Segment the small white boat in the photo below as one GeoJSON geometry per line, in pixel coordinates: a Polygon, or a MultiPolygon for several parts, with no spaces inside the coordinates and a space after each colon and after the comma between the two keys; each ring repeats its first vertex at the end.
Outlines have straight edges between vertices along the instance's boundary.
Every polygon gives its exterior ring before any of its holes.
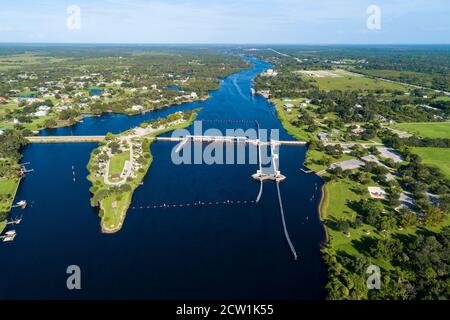
{"type": "Polygon", "coordinates": [[[2,241],[5,242],[10,242],[14,240],[15,236],[15,235],[12,236],[4,237],[2,241]]]}
{"type": "Polygon", "coordinates": [[[5,232],[5,235],[8,236],[12,236],[16,234],[16,231],[14,230],[9,231],[5,232]]]}
{"type": "Polygon", "coordinates": [[[19,207],[23,209],[27,206],[27,202],[24,200],[22,200],[16,203],[16,204],[11,207],[16,208],[18,208],[19,207]]]}

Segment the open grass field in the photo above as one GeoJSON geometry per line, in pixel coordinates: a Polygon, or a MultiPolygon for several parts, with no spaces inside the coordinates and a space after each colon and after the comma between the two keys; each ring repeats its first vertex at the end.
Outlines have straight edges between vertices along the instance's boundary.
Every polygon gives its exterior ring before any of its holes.
{"type": "MultiPolygon", "coordinates": [[[[318,85],[320,89],[328,91],[333,90],[375,90],[379,89],[392,90],[408,90],[407,86],[402,85],[385,81],[373,79],[368,78],[354,75],[350,75],[342,72],[343,77],[330,77],[314,78],[318,85]]],[[[334,73],[339,74],[339,70],[334,73]]]]}
{"type": "Polygon", "coordinates": [[[117,195],[113,195],[102,200],[101,203],[102,212],[101,221],[102,230],[108,232],[108,230],[116,230],[120,229],[124,221],[124,218],[131,202],[132,192],[123,193],[119,196],[117,195]]]}
{"type": "Polygon", "coordinates": [[[423,159],[423,163],[439,168],[446,177],[450,179],[450,148],[422,148],[418,147],[416,148],[411,148],[412,152],[417,154],[423,159]]]}
{"type": "Polygon", "coordinates": [[[402,131],[405,131],[417,136],[429,138],[450,138],[450,122],[430,122],[426,123],[399,123],[394,125],[393,127],[402,131]]]}
{"type": "Polygon", "coordinates": [[[126,161],[129,160],[129,152],[121,152],[123,153],[116,154],[113,156],[110,162],[109,171],[110,177],[116,174],[121,174],[123,170],[126,161]]]}
{"type": "MultiPolygon", "coordinates": [[[[352,190],[356,187],[356,183],[346,179],[327,183],[324,187],[324,197],[322,201],[320,210],[322,219],[326,222],[327,232],[331,246],[335,251],[343,251],[352,255],[359,254],[368,249],[368,244],[371,237],[379,238],[380,235],[375,228],[369,225],[363,224],[361,228],[357,229],[350,228],[350,237],[346,236],[342,231],[336,230],[335,225],[337,221],[342,220],[354,221],[356,217],[356,213],[349,205],[349,201],[353,201],[369,197],[368,193],[365,195],[358,195],[352,190]]],[[[373,258],[373,262],[385,269],[392,269],[390,263],[373,258]]]]}
{"type": "Polygon", "coordinates": [[[8,55],[0,56],[0,71],[6,71],[21,68],[25,66],[35,65],[42,64],[52,64],[63,61],[68,60],[63,58],[49,57],[33,53],[22,53],[24,54],[8,55]]]}
{"type": "Polygon", "coordinates": [[[15,194],[17,188],[20,181],[20,179],[4,179],[0,180],[0,195],[4,196],[8,195],[9,197],[1,200],[0,203],[0,212],[7,211],[9,211],[11,205],[13,200],[12,198],[15,194]]]}
{"type": "Polygon", "coordinates": [[[16,104],[11,103],[9,104],[0,104],[0,116],[4,116],[14,110],[18,109],[20,107],[16,104]]]}
{"type": "Polygon", "coordinates": [[[450,101],[450,96],[447,96],[443,95],[445,96],[440,96],[435,98],[433,101],[439,102],[443,102],[450,101]]]}
{"type": "Polygon", "coordinates": [[[359,70],[357,71],[367,75],[381,78],[390,79],[396,81],[414,84],[423,86],[428,87],[432,87],[433,76],[432,74],[424,73],[409,71],[385,70],[359,70]]]}

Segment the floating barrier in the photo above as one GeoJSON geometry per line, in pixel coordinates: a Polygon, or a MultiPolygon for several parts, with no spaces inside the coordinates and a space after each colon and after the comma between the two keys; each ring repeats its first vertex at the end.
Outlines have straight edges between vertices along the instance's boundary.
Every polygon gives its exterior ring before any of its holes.
{"type": "Polygon", "coordinates": [[[190,203],[167,204],[165,203],[161,204],[145,205],[133,206],[129,208],[133,210],[155,209],[159,209],[164,208],[164,209],[177,208],[189,207],[194,206],[192,207],[211,206],[236,205],[253,205],[257,203],[255,200],[226,200],[222,201],[198,201],[190,203]]]}

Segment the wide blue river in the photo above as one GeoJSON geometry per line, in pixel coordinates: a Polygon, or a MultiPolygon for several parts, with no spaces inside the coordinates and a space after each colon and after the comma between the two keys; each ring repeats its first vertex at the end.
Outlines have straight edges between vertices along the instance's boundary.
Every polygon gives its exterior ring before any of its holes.
{"type": "MultiPolygon", "coordinates": [[[[24,151],[24,160],[35,171],[27,175],[20,185],[16,200],[26,199],[29,205],[25,210],[13,209],[11,217],[23,215],[22,223],[14,227],[18,235],[13,243],[0,243],[0,299],[99,298],[202,299],[263,298],[286,299],[323,299],[325,294],[326,273],[319,248],[325,234],[316,213],[323,183],[317,176],[304,174],[300,170],[305,154],[305,148],[286,146],[280,148],[280,170],[288,178],[280,184],[288,230],[299,257],[298,262],[294,260],[284,237],[275,183],[265,182],[262,200],[256,205],[228,205],[136,210],[129,210],[122,230],[113,235],[101,234],[99,226],[98,210],[90,207],[86,165],[96,144],[92,143],[66,144],[30,144],[24,151]],[[69,265],[78,265],[81,270],[81,290],[68,290],[66,286],[66,270],[69,265]],[[73,182],[72,165],[77,179],[73,182]]],[[[197,120],[206,120],[202,126],[222,129],[238,127],[246,129],[252,127],[251,122],[256,119],[262,128],[278,129],[282,140],[292,140],[277,118],[273,106],[261,96],[252,96],[250,90],[254,77],[269,67],[268,63],[248,57],[254,66],[229,76],[222,81],[220,89],[211,93],[211,98],[203,102],[196,102],[172,107],[152,113],[131,117],[113,114],[90,118],[73,126],[40,132],[44,135],[92,135],[103,134],[109,131],[117,133],[135,126],[148,119],[165,116],[178,110],[202,108],[197,120]],[[250,120],[243,123],[211,121],[207,120],[250,120]]],[[[143,185],[136,190],[131,206],[135,207],[166,203],[191,203],[195,201],[254,200],[259,192],[259,183],[250,177],[257,170],[257,165],[174,165],[171,160],[172,142],[156,142],[151,147],[154,159],[143,185]]]]}

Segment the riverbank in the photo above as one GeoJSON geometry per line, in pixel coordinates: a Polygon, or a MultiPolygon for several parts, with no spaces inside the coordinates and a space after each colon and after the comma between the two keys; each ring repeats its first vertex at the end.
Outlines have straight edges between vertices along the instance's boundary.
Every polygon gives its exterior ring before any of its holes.
{"type": "Polygon", "coordinates": [[[7,221],[17,193],[17,191],[21,182],[22,178],[19,177],[14,179],[6,179],[0,180],[0,188],[2,196],[7,195],[8,197],[0,202],[0,214],[2,214],[0,224],[0,233],[1,235],[6,227],[7,221]]]}
{"type": "MultiPolygon", "coordinates": [[[[402,162],[396,163],[389,162],[387,157],[371,143],[363,145],[359,140],[360,147],[345,150],[327,142],[341,136],[339,129],[327,130],[324,120],[333,119],[332,114],[325,119],[322,115],[314,115],[312,109],[299,99],[274,99],[273,104],[280,120],[286,130],[297,139],[311,138],[304,165],[321,176],[324,180],[321,198],[317,211],[325,231],[325,240],[321,250],[324,262],[328,270],[327,297],[335,300],[348,299],[379,299],[378,293],[367,289],[365,271],[368,266],[377,265],[388,281],[384,280],[381,292],[389,299],[398,299],[406,295],[399,293],[407,286],[420,289],[424,279],[432,284],[428,274],[421,275],[422,265],[412,270],[409,262],[416,258],[414,250],[410,250],[410,245],[420,247],[424,237],[438,247],[436,239],[445,238],[450,219],[437,205],[431,202],[428,208],[418,207],[419,203],[412,201],[413,209],[405,209],[405,201],[400,197],[408,191],[400,186],[402,169],[411,165],[411,161],[400,150],[394,151],[403,154],[402,162]],[[343,163],[352,158],[362,161],[360,165],[339,167],[335,170],[325,170],[337,162],[343,163]],[[370,188],[380,188],[384,193],[383,197],[375,197],[370,188]],[[406,257],[405,261],[398,257],[406,257]]],[[[438,283],[447,276],[437,276],[437,271],[429,269],[438,283]]],[[[421,172],[425,174],[429,174],[427,167],[420,167],[421,172]]],[[[428,158],[423,154],[424,164],[428,158]]],[[[441,155],[440,161],[446,158],[441,155]]],[[[347,142],[340,142],[343,146],[347,142]]]]}
{"type": "Polygon", "coordinates": [[[129,130],[117,135],[109,135],[100,146],[92,151],[90,160],[87,167],[89,171],[88,179],[92,184],[90,190],[93,195],[91,199],[91,205],[100,207],[99,215],[101,219],[101,229],[103,233],[115,233],[122,228],[134,192],[141,184],[151,165],[153,158],[149,147],[154,140],[147,138],[157,136],[164,133],[190,126],[195,119],[198,109],[190,112],[172,114],[165,119],[156,120],[149,123],[144,123],[138,128],[129,130]],[[110,165],[112,153],[118,153],[117,149],[123,154],[127,152],[130,154],[120,167],[111,172],[112,167],[110,165]]]}
{"type": "MultiPolygon", "coordinates": [[[[303,99],[289,99],[289,101],[284,101],[280,99],[269,99],[270,102],[275,109],[278,118],[283,126],[287,131],[291,135],[297,140],[310,142],[314,140],[314,133],[306,131],[304,128],[295,126],[290,122],[298,120],[298,112],[288,112],[285,106],[291,104],[297,103],[302,103],[303,99]]],[[[315,174],[326,169],[327,166],[316,164],[325,156],[323,152],[319,152],[315,150],[311,150],[307,149],[305,155],[303,166],[308,169],[308,173],[313,173],[315,174]]],[[[321,198],[317,208],[318,216],[324,228],[325,236],[323,243],[328,243],[329,241],[328,231],[325,223],[326,217],[326,213],[328,209],[328,198],[329,191],[327,191],[327,182],[325,181],[321,189],[321,198]]]]}

